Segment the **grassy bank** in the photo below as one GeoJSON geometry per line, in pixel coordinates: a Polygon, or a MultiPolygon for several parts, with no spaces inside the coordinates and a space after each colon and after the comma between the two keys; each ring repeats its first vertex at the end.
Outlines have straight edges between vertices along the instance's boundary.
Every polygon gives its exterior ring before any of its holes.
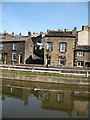
{"type": "Polygon", "coordinates": [[[4,70],[0,70],[1,73],[5,73],[18,74],[24,74],[34,76],[48,76],[59,77],[72,78],[82,78],[82,79],[86,78],[89,79],[90,77],[90,75],[88,78],[85,76],[79,76],[65,75],[58,74],[50,73],[46,73],[32,72],[28,72],[22,71],[18,71],[4,70]]]}

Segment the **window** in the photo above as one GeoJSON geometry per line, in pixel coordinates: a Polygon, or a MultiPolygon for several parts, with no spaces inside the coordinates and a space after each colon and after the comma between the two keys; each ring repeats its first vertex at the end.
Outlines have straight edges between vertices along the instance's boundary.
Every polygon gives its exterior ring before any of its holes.
{"type": "Polygon", "coordinates": [[[12,61],[16,61],[16,53],[12,53],[12,61]]]}
{"type": "Polygon", "coordinates": [[[49,99],[49,93],[48,92],[44,92],[43,96],[44,94],[43,98],[44,97],[45,102],[46,101],[50,100],[49,99]]]}
{"type": "Polygon", "coordinates": [[[4,44],[2,42],[0,45],[0,50],[4,50],[4,44]]]}
{"type": "Polygon", "coordinates": [[[61,102],[61,104],[64,100],[64,94],[62,93],[58,93],[56,99],[57,102],[61,102]]]}
{"type": "Polygon", "coordinates": [[[13,46],[13,50],[16,50],[16,43],[14,43],[13,46]]]}
{"type": "Polygon", "coordinates": [[[59,60],[59,64],[65,66],[66,64],[66,57],[60,57],[59,60]]]}
{"type": "Polygon", "coordinates": [[[77,54],[77,56],[84,56],[84,52],[82,51],[78,51],[77,54]]]}
{"type": "Polygon", "coordinates": [[[84,61],[78,61],[77,63],[77,67],[83,67],[84,65],[84,61]]]}
{"type": "Polygon", "coordinates": [[[47,43],[47,49],[48,51],[52,51],[53,50],[53,46],[52,41],[51,43],[47,43]]]}
{"type": "Polygon", "coordinates": [[[67,44],[65,43],[60,43],[60,51],[62,52],[66,52],[67,48],[67,44]]]}

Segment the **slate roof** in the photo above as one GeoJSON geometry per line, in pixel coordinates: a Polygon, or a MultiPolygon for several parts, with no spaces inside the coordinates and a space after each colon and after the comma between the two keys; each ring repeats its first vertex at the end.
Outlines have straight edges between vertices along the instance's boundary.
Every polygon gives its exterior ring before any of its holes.
{"type": "Polygon", "coordinates": [[[7,34],[9,35],[4,36],[4,35],[0,33],[0,42],[7,42],[20,41],[25,41],[30,37],[26,36],[16,35],[7,34]]]}
{"type": "Polygon", "coordinates": [[[47,37],[76,37],[76,35],[71,33],[73,32],[71,31],[66,31],[68,32],[62,31],[50,31],[44,36],[47,37]]]}
{"type": "Polygon", "coordinates": [[[78,45],[75,50],[77,51],[82,50],[82,51],[86,51],[90,52],[90,45],[78,45]]]}

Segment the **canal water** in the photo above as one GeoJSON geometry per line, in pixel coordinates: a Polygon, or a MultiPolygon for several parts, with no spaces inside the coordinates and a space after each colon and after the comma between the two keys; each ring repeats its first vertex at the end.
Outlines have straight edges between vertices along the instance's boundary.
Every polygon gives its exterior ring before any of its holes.
{"type": "Polygon", "coordinates": [[[14,80],[4,80],[6,79],[2,80],[2,99],[1,97],[2,103],[2,118],[88,118],[89,116],[90,107],[89,88],[88,86],[70,85],[56,84],[46,83],[30,82],[14,80]]]}

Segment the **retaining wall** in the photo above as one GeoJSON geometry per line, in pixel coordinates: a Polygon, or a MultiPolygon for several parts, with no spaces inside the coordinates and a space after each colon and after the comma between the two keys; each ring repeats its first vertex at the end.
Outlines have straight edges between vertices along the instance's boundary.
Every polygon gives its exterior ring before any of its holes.
{"type": "Polygon", "coordinates": [[[77,78],[63,78],[59,77],[47,76],[36,76],[28,75],[22,74],[24,75],[20,74],[16,74],[4,73],[0,75],[0,78],[5,79],[9,79],[13,80],[11,79],[16,80],[20,80],[29,81],[44,82],[55,83],[70,84],[75,84],[86,85],[90,85],[90,80],[88,79],[82,78],[84,79],[79,78],[81,79],[77,78]]]}

